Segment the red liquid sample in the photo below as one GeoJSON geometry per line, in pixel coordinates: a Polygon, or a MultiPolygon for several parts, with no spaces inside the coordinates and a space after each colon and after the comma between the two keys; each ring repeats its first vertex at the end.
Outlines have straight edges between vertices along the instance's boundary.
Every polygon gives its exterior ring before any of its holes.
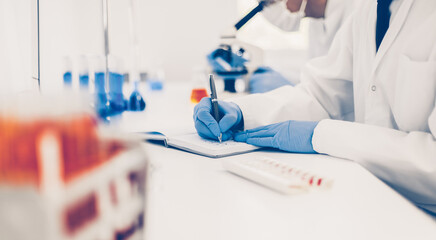
{"type": "Polygon", "coordinates": [[[201,102],[200,101],[203,97],[207,97],[209,96],[205,88],[196,88],[198,89],[193,89],[191,95],[191,102],[196,104],[197,103],[201,102]]]}

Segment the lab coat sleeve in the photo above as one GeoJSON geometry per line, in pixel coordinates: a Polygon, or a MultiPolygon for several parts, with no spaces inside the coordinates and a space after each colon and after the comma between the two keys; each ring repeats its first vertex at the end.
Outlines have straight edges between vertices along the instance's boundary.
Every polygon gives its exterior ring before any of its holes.
{"type": "Polygon", "coordinates": [[[327,35],[334,35],[338,30],[342,24],[346,17],[350,15],[352,11],[352,7],[351,6],[353,2],[353,0],[328,0],[326,6],[325,13],[323,21],[324,25],[324,29],[326,33],[331,33],[327,35]]]}
{"type": "Polygon", "coordinates": [[[322,56],[326,55],[331,45],[336,34],[348,16],[350,16],[353,10],[353,5],[356,0],[328,0],[325,11],[324,18],[318,19],[310,19],[309,34],[309,47],[310,45],[309,53],[311,58],[322,56]]]}
{"type": "Polygon", "coordinates": [[[267,7],[262,11],[262,15],[271,23],[279,28],[284,31],[290,32],[294,31],[298,31],[300,26],[300,22],[303,16],[299,13],[293,13],[291,12],[287,9],[284,0],[279,2],[271,5],[267,7]]]}
{"type": "Polygon", "coordinates": [[[434,109],[428,121],[430,129],[430,133],[417,131],[408,133],[397,130],[375,126],[349,122],[333,120],[324,120],[319,123],[314,132],[312,142],[315,151],[333,156],[354,160],[365,167],[371,172],[394,188],[417,205],[430,211],[436,214],[436,109],[434,109]]]}
{"type": "Polygon", "coordinates": [[[256,127],[289,120],[294,120],[317,121],[327,118],[353,120],[346,117],[352,116],[354,107],[353,104],[352,73],[352,34],[351,21],[347,21],[346,25],[341,30],[338,34],[328,55],[324,57],[314,59],[308,63],[303,71],[301,83],[295,87],[287,86],[262,94],[255,94],[232,100],[239,106],[242,111],[244,120],[244,129],[250,129],[256,127]]]}
{"type": "Polygon", "coordinates": [[[318,121],[322,119],[328,118],[328,114],[322,107],[307,91],[301,84],[297,87],[285,86],[263,94],[252,94],[241,98],[230,100],[237,104],[243,113],[244,129],[251,129],[257,127],[290,120],[297,120],[318,121]]]}

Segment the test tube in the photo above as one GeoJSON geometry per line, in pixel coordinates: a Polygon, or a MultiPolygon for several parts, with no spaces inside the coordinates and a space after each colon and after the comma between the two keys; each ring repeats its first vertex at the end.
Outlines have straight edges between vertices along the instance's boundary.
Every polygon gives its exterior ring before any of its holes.
{"type": "Polygon", "coordinates": [[[159,68],[156,72],[152,73],[151,76],[148,81],[150,89],[153,91],[161,91],[163,88],[165,76],[165,72],[164,72],[163,68],[159,68]]]}
{"type": "Polygon", "coordinates": [[[109,59],[109,103],[112,113],[123,112],[126,108],[126,103],[124,99],[123,93],[123,89],[124,77],[120,70],[121,70],[121,60],[113,56],[112,55],[109,59]]]}
{"type": "Polygon", "coordinates": [[[101,116],[105,114],[106,107],[108,102],[107,95],[105,88],[105,60],[103,56],[102,56],[95,58],[94,65],[94,75],[95,81],[94,79],[95,93],[95,106],[97,113],[101,116]]]}
{"type": "Polygon", "coordinates": [[[207,86],[207,82],[208,78],[205,69],[201,67],[196,67],[193,69],[192,84],[192,88],[191,95],[190,99],[192,103],[196,104],[200,102],[203,97],[207,97],[208,95],[206,88],[207,86]]]}
{"type": "Polygon", "coordinates": [[[86,57],[87,56],[81,55],[78,60],[78,65],[79,79],[79,83],[80,89],[87,90],[88,90],[89,86],[89,70],[88,61],[86,57]]]}
{"type": "Polygon", "coordinates": [[[63,75],[63,82],[65,87],[70,88],[72,87],[72,62],[71,57],[67,56],[66,55],[63,59],[64,70],[63,75]]]}

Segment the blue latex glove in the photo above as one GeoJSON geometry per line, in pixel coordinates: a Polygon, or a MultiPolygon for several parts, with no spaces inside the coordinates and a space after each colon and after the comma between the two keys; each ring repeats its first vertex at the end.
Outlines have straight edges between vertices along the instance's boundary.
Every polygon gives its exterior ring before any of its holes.
{"type": "Polygon", "coordinates": [[[287,85],[292,85],[285,77],[278,72],[268,67],[259,67],[253,74],[250,78],[249,81],[250,92],[253,93],[261,93],[273,90],[280,87],[287,85]]]}
{"type": "Polygon", "coordinates": [[[230,140],[233,136],[234,132],[243,128],[242,113],[238,106],[236,104],[222,101],[218,101],[220,117],[219,123],[215,120],[212,114],[212,106],[210,97],[205,97],[195,106],[193,118],[194,118],[195,126],[198,133],[201,137],[216,140],[218,140],[219,135],[222,133],[222,140],[225,141],[230,140]]]}
{"type": "Polygon", "coordinates": [[[300,153],[317,153],[313,150],[312,141],[313,132],[318,123],[319,122],[290,121],[269,125],[256,128],[235,134],[234,139],[240,142],[245,142],[256,146],[277,148],[284,151],[300,153]]]}

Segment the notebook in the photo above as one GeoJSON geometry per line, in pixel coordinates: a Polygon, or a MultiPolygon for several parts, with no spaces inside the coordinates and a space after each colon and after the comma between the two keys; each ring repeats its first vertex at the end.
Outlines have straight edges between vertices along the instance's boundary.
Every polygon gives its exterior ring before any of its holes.
{"type": "Polygon", "coordinates": [[[141,134],[142,138],[149,141],[162,141],[166,147],[172,147],[187,151],[193,153],[213,158],[217,158],[239,154],[253,151],[259,149],[258,147],[244,143],[238,142],[231,140],[220,143],[219,142],[202,138],[196,133],[190,133],[180,134],[172,136],[168,136],[160,132],[146,132],[141,134]]]}

